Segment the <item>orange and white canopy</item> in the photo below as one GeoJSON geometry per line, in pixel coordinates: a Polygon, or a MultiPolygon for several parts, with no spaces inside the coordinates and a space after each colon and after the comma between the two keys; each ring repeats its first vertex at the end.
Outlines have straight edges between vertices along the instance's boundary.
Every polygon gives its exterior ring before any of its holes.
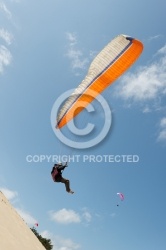
{"type": "Polygon", "coordinates": [[[66,101],[60,110],[57,116],[57,122],[56,127],[60,129],[64,126],[77,115],[91,102],[95,99],[97,95],[103,91],[119,77],[137,60],[141,53],[143,49],[143,44],[138,40],[134,38],[124,35],[119,35],[112,40],[95,58],[92,62],[89,68],[88,73],[85,78],[66,101]]]}

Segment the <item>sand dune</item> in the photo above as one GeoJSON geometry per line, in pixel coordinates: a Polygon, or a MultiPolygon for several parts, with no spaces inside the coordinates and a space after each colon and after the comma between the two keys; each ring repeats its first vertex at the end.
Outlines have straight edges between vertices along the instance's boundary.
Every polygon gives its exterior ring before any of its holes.
{"type": "Polygon", "coordinates": [[[24,221],[3,194],[4,193],[0,192],[0,250],[46,250],[24,221]]]}

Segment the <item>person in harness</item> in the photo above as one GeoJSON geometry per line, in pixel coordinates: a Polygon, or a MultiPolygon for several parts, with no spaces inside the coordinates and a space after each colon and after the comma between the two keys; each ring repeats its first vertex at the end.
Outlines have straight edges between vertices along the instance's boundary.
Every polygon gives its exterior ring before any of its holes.
{"type": "Polygon", "coordinates": [[[66,190],[67,192],[72,194],[74,193],[70,188],[70,182],[69,180],[62,177],[62,170],[66,169],[64,168],[67,167],[67,163],[64,165],[61,164],[63,163],[57,163],[59,164],[54,164],[54,165],[51,172],[52,178],[54,182],[60,182],[65,184],[66,190]]]}

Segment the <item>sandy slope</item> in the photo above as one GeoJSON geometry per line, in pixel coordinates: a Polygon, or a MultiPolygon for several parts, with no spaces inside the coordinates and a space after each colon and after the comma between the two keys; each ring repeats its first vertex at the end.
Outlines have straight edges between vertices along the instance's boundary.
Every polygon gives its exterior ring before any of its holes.
{"type": "Polygon", "coordinates": [[[0,193],[0,250],[45,250],[45,249],[24,221],[16,211],[11,205],[1,191],[0,193]]]}

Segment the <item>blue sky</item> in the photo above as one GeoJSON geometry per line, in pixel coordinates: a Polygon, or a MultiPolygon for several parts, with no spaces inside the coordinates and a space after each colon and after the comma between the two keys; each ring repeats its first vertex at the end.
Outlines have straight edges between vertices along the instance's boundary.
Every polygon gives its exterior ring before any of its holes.
{"type": "MultiPolygon", "coordinates": [[[[166,19],[165,15],[166,3],[162,0],[153,2],[149,1],[88,1],[12,0],[0,1],[0,113],[1,117],[0,130],[0,188],[31,228],[37,220],[40,226],[36,229],[44,236],[51,238],[54,245],[54,250],[99,250],[103,249],[126,250],[140,249],[165,250],[166,218],[165,214],[166,204],[164,196],[166,172],[166,100],[166,32],[165,27],[166,19]],[[126,34],[137,38],[143,42],[144,50],[138,61],[120,78],[102,94],[112,110],[112,123],[111,128],[105,139],[93,148],[81,150],[72,150],[61,143],[53,132],[50,119],[52,108],[58,97],[65,92],[76,87],[85,77],[90,64],[95,55],[110,41],[119,34],[126,34]],[[41,161],[38,156],[53,156],[68,153],[79,156],[79,161],[71,161],[63,176],[71,180],[71,187],[75,192],[74,196],[66,193],[63,185],[53,183],[50,174],[53,163],[51,158],[41,161]],[[121,157],[125,155],[131,156],[135,155],[139,157],[139,162],[128,162],[121,157]],[[117,208],[118,199],[117,192],[122,192],[125,196],[125,200],[117,208]],[[104,155],[110,155],[114,158],[111,162],[102,160],[104,155]],[[94,160],[85,160],[84,156],[92,156],[94,160]],[[119,163],[114,160],[117,155],[121,156],[119,163]],[[26,159],[30,154],[32,161],[26,159]]],[[[97,127],[100,116],[101,125],[104,118],[99,114],[91,120],[97,127]]],[[[80,115],[77,120],[83,122],[84,116],[80,115]]],[[[94,101],[94,108],[99,106],[94,101]]]]}

